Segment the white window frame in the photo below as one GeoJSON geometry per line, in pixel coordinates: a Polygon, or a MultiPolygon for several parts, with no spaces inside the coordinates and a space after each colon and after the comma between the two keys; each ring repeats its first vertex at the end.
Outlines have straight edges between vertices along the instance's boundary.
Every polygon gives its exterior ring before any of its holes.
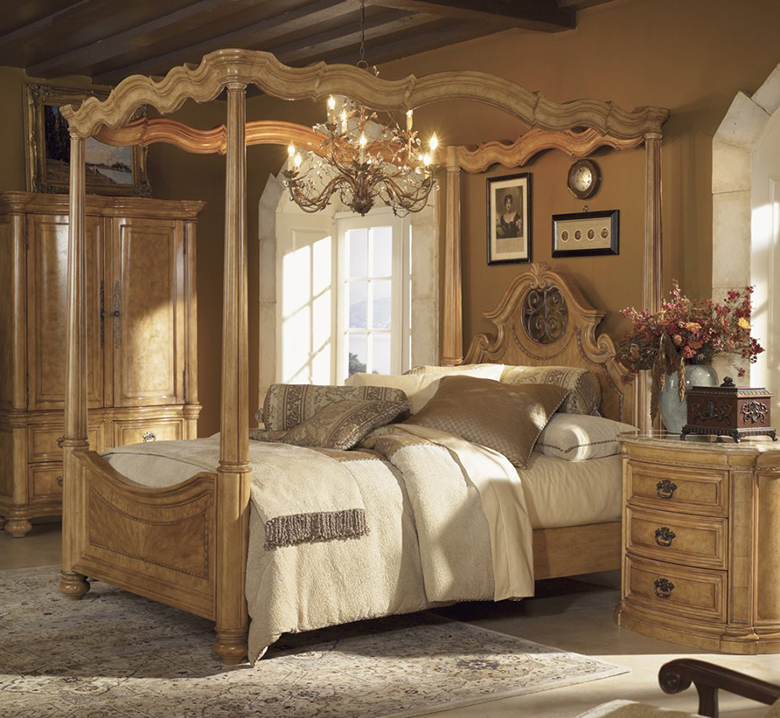
{"type": "MultiPolygon", "coordinates": [[[[337,245],[337,300],[336,335],[337,355],[334,380],[341,384],[348,376],[348,354],[346,337],[350,333],[349,322],[349,310],[345,285],[350,281],[367,281],[369,285],[367,296],[367,337],[373,332],[370,327],[372,307],[370,284],[376,278],[370,276],[372,261],[370,241],[367,260],[369,276],[349,278],[349,258],[346,249],[346,233],[351,230],[382,226],[391,226],[393,238],[391,289],[391,318],[390,323],[391,359],[390,372],[398,375],[409,368],[411,331],[410,322],[410,293],[411,279],[410,250],[411,226],[407,218],[396,217],[390,208],[383,207],[374,209],[365,216],[357,216],[351,213],[341,212],[335,214],[337,245]]],[[[370,340],[367,344],[367,371],[371,371],[372,345],[370,340]]],[[[356,329],[353,333],[363,333],[363,329],[356,329]]]]}

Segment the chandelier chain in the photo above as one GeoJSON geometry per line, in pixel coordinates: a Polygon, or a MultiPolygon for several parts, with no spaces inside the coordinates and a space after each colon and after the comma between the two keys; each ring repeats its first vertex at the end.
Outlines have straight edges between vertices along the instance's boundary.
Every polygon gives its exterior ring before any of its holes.
{"type": "Polygon", "coordinates": [[[359,59],[357,66],[367,70],[368,66],[365,56],[365,0],[361,0],[360,29],[360,36],[359,59]]]}

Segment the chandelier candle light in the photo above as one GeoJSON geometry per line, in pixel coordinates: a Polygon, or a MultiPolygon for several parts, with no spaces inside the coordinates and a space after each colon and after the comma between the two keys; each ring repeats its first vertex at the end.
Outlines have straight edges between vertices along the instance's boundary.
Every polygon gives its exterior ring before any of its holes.
{"type": "MultiPolygon", "coordinates": [[[[304,211],[312,213],[324,209],[336,192],[344,205],[357,214],[366,215],[379,199],[399,216],[422,211],[436,182],[433,176],[438,142],[435,132],[430,138],[427,151],[423,151],[422,142],[413,128],[413,110],[407,110],[405,129],[391,120],[382,124],[377,114],[345,97],[338,112],[336,97],[327,98],[327,121],[312,128],[322,137],[320,152],[308,151],[304,168],[304,158],[292,142],[288,148],[288,166],[283,175],[292,200],[304,211]]],[[[369,70],[365,58],[365,2],[361,6],[361,35],[359,68],[369,70]]]]}
{"type": "Polygon", "coordinates": [[[307,153],[306,168],[302,170],[304,157],[291,141],[288,150],[288,168],[283,175],[292,200],[307,213],[323,210],[336,192],[344,205],[357,214],[366,215],[379,199],[401,216],[424,209],[436,181],[433,176],[438,140],[435,132],[430,138],[427,151],[423,151],[421,141],[413,129],[413,111],[406,112],[406,128],[380,123],[377,114],[344,98],[340,112],[336,112],[336,99],[332,96],[327,99],[327,121],[314,127],[315,132],[323,136],[321,155],[311,151],[307,153]]]}

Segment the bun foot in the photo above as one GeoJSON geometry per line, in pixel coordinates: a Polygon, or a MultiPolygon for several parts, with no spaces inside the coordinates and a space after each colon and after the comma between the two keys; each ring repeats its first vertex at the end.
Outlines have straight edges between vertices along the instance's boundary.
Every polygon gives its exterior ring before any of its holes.
{"type": "Polygon", "coordinates": [[[62,572],[59,586],[60,590],[65,597],[70,600],[79,600],[90,590],[90,586],[85,576],[75,573],[62,572]]]}
{"type": "Polygon", "coordinates": [[[214,652],[221,658],[223,665],[237,665],[246,661],[248,653],[247,635],[245,631],[217,631],[214,646],[214,652]]]}
{"type": "Polygon", "coordinates": [[[32,525],[30,521],[26,519],[10,518],[5,524],[5,531],[15,538],[22,538],[32,529],[32,525]]]}

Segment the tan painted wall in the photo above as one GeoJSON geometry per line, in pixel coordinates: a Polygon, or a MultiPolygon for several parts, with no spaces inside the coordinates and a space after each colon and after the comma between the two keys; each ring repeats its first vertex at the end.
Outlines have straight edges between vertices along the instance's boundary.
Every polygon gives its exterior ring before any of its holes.
{"type": "MultiPolygon", "coordinates": [[[[503,76],[560,102],[586,96],[610,100],[626,108],[650,104],[669,107],[673,114],[666,126],[663,149],[665,288],[675,276],[691,294],[707,294],[710,290],[712,218],[711,189],[711,140],[738,89],[753,93],[780,60],[780,47],[776,36],[780,21],[780,4],[775,0],[620,0],[604,7],[581,12],[577,31],[551,35],[511,31],[382,66],[381,77],[391,78],[446,70],[473,69],[503,76]]],[[[224,160],[220,157],[191,156],[161,145],[150,150],[149,167],[154,196],[162,198],[203,199],[209,203],[201,218],[198,248],[200,394],[204,407],[199,430],[202,436],[218,430],[220,365],[224,160]]],[[[644,153],[639,150],[620,154],[607,152],[596,156],[604,175],[601,191],[587,204],[593,209],[621,209],[621,250],[619,256],[555,260],[552,265],[575,276],[592,302],[607,312],[604,328],[611,330],[621,327],[619,308],[640,301],[644,153]]],[[[485,265],[485,176],[474,176],[464,182],[464,336],[489,329],[481,314],[493,308],[510,279],[525,265],[485,265]]],[[[474,143],[495,139],[512,140],[525,129],[517,122],[487,108],[464,104],[423,108],[415,116],[418,128],[436,128],[446,143],[474,143]]],[[[583,203],[570,196],[564,186],[569,160],[561,154],[547,153],[526,169],[533,173],[533,259],[550,262],[551,214],[580,210],[583,203]]],[[[24,168],[21,89],[25,73],[12,68],[0,68],[0,128],[6,141],[0,145],[0,189],[24,189],[24,168]]],[[[277,172],[284,159],[284,148],[263,147],[249,149],[250,352],[250,397],[256,396],[257,330],[257,204],[270,171],[277,172]]],[[[309,102],[291,103],[259,96],[248,100],[248,119],[289,119],[310,124],[322,114],[309,102]]],[[[188,102],[175,116],[205,129],[224,121],[224,103],[201,106],[188,102]]],[[[509,174],[496,167],[489,175],[509,174]]]]}

